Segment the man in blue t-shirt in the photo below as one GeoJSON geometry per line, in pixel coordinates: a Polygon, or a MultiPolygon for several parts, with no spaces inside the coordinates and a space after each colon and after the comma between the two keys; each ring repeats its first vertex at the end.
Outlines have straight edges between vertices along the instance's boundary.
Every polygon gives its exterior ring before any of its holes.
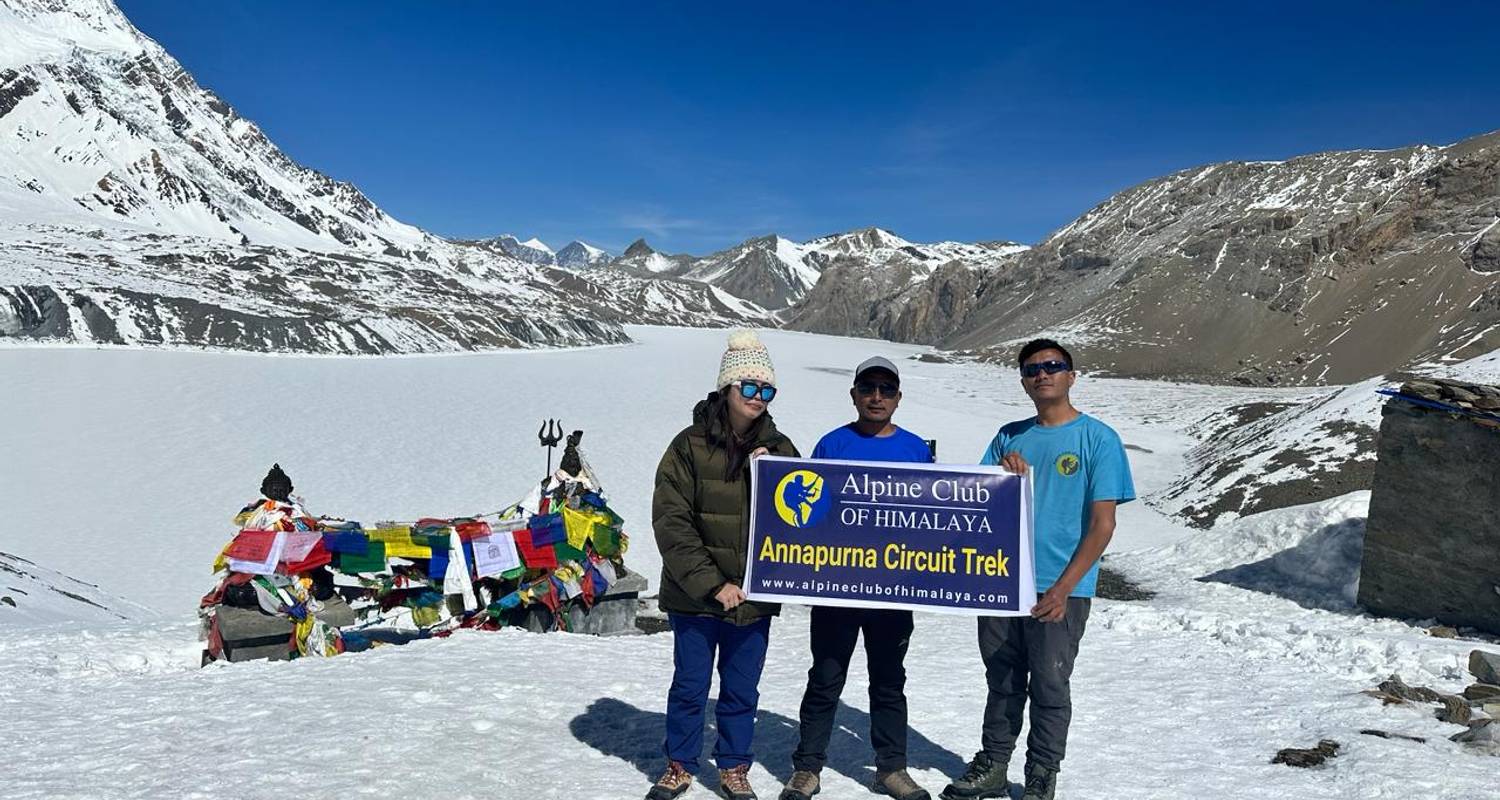
{"type": "Polygon", "coordinates": [[[1020,731],[1028,698],[1031,706],[1031,731],[1027,740],[1024,800],[1053,800],[1071,717],[1070,677],[1095,590],[1099,560],[1114,533],[1117,505],[1135,499],[1130,469],[1120,437],[1106,424],[1075,409],[1068,395],[1077,377],[1073,356],[1054,340],[1038,339],[1027,343],[1018,354],[1022,387],[1035,405],[1036,416],[1002,426],[981,461],[1034,476],[1034,558],[1038,600],[1029,617],[979,617],[979,646],[986,669],[988,696],[983,720],[982,747],[962,777],[944,789],[943,800],[971,800],[1008,797],[1007,767],[1020,731]]]}
{"type": "MultiPolygon", "coordinates": [[[[809,800],[820,789],[819,772],[825,764],[835,715],[857,641],[862,631],[868,662],[870,707],[870,740],[875,752],[876,772],[872,790],[903,800],[930,800],[930,795],[913,781],[907,770],[907,710],[904,661],[913,629],[912,612],[903,610],[814,606],[811,611],[810,640],[813,660],[800,710],[800,740],[793,757],[794,772],[778,800],[809,800]]],[[[876,356],[858,365],[850,393],[859,419],[825,434],[812,452],[811,458],[890,462],[931,462],[931,449],[924,440],[890,421],[901,400],[899,370],[890,360],[876,356]]]]}

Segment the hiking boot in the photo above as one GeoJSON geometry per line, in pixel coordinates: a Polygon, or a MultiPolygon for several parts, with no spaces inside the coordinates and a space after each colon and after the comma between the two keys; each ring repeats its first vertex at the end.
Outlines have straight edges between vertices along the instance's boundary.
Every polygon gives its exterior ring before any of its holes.
{"type": "Polygon", "coordinates": [[[646,800],[673,800],[686,793],[692,784],[693,776],[684,770],[680,762],[672,761],[664,773],[653,786],[646,796],[646,800]]]}
{"type": "Polygon", "coordinates": [[[981,752],[969,763],[963,776],[948,785],[940,795],[941,800],[979,800],[1008,797],[1009,785],[1005,765],[995,762],[988,754],[981,752]]]}
{"type": "Polygon", "coordinates": [[[795,770],[777,800],[809,800],[820,791],[820,781],[818,773],[804,770],[795,770]]]}
{"type": "Polygon", "coordinates": [[[743,764],[733,768],[719,770],[720,784],[718,788],[718,793],[727,800],[757,800],[757,796],[752,789],[748,778],[749,764],[743,764]]]}
{"type": "Polygon", "coordinates": [[[1038,765],[1027,765],[1025,772],[1025,790],[1021,800],[1054,800],[1058,770],[1038,765]]]}
{"type": "Polygon", "coordinates": [[[905,768],[890,772],[877,772],[871,789],[877,793],[884,794],[899,800],[931,800],[930,794],[913,780],[905,768]]]}

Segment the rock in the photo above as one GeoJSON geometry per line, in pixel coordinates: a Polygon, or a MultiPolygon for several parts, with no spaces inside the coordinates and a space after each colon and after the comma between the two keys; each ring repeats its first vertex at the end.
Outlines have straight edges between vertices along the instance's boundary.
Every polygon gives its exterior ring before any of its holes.
{"type": "Polygon", "coordinates": [[[1444,625],[1439,625],[1427,629],[1430,636],[1437,638],[1451,639],[1455,639],[1459,638],[1459,633],[1456,628],[1444,625]]]}
{"type": "Polygon", "coordinates": [[[1320,741],[1316,747],[1304,749],[1288,748],[1278,751],[1271,764],[1283,764],[1294,767],[1307,768],[1320,766],[1329,759],[1337,755],[1341,747],[1339,743],[1333,740],[1326,739],[1320,741]]]}
{"type": "Polygon", "coordinates": [[[1461,387],[1453,386],[1447,386],[1447,392],[1454,401],[1471,404],[1481,399],[1480,395],[1461,387]]]}
{"type": "Polygon", "coordinates": [[[1475,650],[1470,653],[1469,664],[1469,670],[1479,683],[1493,685],[1500,685],[1500,654],[1479,650],[1475,650]]]}
{"type": "Polygon", "coordinates": [[[1490,717],[1496,719],[1500,719],[1500,702],[1488,702],[1481,705],[1481,710],[1490,717]]]}
{"type": "Polygon", "coordinates": [[[1364,729],[1359,732],[1363,735],[1367,735],[1385,739],[1396,739],[1410,741],[1418,743],[1426,743],[1426,738],[1417,736],[1395,733],[1372,729],[1364,729]]]}
{"type": "Polygon", "coordinates": [[[1442,395],[1440,387],[1433,383],[1418,381],[1413,381],[1407,383],[1402,386],[1400,391],[1405,394],[1431,400],[1438,401],[1442,399],[1442,395]]]}
{"type": "Polygon", "coordinates": [[[11,597],[7,595],[8,596],[0,596],[0,603],[3,603],[12,607],[16,607],[17,605],[15,600],[11,597]]]}
{"type": "Polygon", "coordinates": [[[1388,705],[1403,702],[1440,702],[1441,695],[1434,690],[1424,687],[1413,687],[1406,685],[1398,675],[1393,675],[1388,679],[1377,686],[1377,689],[1365,692],[1372,696],[1380,698],[1388,705]]]}
{"type": "Polygon", "coordinates": [[[1471,706],[1465,698],[1455,695],[1441,695],[1438,702],[1442,705],[1436,711],[1435,715],[1438,720],[1452,724],[1463,725],[1468,725],[1473,717],[1471,706]]]}
{"type": "Polygon", "coordinates": [[[1480,719],[1471,722],[1467,730],[1449,737],[1451,741],[1463,743],[1477,743],[1500,744],[1500,726],[1495,719],[1480,719]]]}
{"type": "Polygon", "coordinates": [[[1500,701],[1500,686],[1483,683],[1476,683],[1471,685],[1464,690],[1463,695],[1467,700],[1480,702],[1500,701]]]}
{"type": "Polygon", "coordinates": [[[1131,581],[1118,572],[1107,567],[1101,566],[1098,572],[1098,584],[1096,592],[1097,596],[1104,599],[1126,601],[1143,601],[1155,598],[1156,592],[1144,588],[1131,581]]]}

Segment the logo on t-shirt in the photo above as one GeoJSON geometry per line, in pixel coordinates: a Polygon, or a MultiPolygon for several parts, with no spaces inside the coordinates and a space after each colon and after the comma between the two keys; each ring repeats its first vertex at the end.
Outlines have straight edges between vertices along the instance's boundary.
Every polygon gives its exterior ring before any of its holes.
{"type": "Polygon", "coordinates": [[[780,518],[787,524],[796,528],[806,527],[817,523],[831,505],[830,498],[823,495],[824,481],[821,476],[809,470],[797,470],[787,474],[777,485],[775,497],[775,507],[780,518]]]}
{"type": "Polygon", "coordinates": [[[1080,460],[1077,454],[1069,453],[1065,453],[1059,457],[1055,463],[1056,470],[1061,475],[1065,477],[1070,477],[1077,473],[1080,465],[1080,460]]]}

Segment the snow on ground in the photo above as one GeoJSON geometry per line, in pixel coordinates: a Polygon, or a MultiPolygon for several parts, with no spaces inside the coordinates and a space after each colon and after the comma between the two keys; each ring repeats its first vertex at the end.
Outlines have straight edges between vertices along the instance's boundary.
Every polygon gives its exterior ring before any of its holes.
{"type": "Polygon", "coordinates": [[[111,595],[95,585],[85,583],[20,557],[0,551],[0,629],[50,623],[156,619],[159,615],[152,610],[111,595]]]}
{"type": "MultiPolygon", "coordinates": [[[[543,415],[586,430],[585,450],[636,535],[626,561],[654,580],[659,567],[646,518],[653,465],[715,372],[724,332],[631,328],[638,345],[597,350],[369,360],[52,349],[0,350],[0,435],[9,456],[0,491],[0,548],[161,609],[163,621],[8,628],[0,640],[1,797],[160,797],[427,794],[446,797],[629,798],[642,796],[656,771],[671,653],[670,635],[601,639],[561,634],[469,634],[337,658],[199,668],[192,611],[234,509],[252,497],[266,466],[280,460],[316,512],[405,517],[493,510],[522,492],[544,464],[533,435],[543,415]]],[[[1368,496],[1360,494],[1246,518],[1208,532],[1188,531],[1142,502],[1124,506],[1112,564],[1160,592],[1150,603],[1096,602],[1074,680],[1075,722],[1060,796],[1071,798],[1472,798],[1493,790],[1494,760],[1461,751],[1427,709],[1387,707],[1357,693],[1392,673],[1450,691],[1461,687],[1468,642],[1433,639],[1413,625],[1361,616],[1347,602],[1352,548],[1368,496]],[[1268,764],[1277,748],[1312,745],[1322,737],[1342,741],[1347,751],[1321,770],[1298,770],[1268,764]],[[1426,745],[1358,735],[1364,727],[1429,737],[1426,745]]],[[[908,663],[913,774],[935,794],[977,748],[984,687],[971,620],[921,613],[908,663]]],[[[1169,487],[1194,442],[1185,430],[1217,407],[1264,397],[1249,390],[1084,378],[1077,389],[1079,405],[1120,429],[1143,494],[1169,487]]],[[[897,420],[938,442],[941,460],[973,461],[999,423],[1027,413],[1013,369],[903,360],[905,399],[897,420]]],[[[772,409],[799,446],[848,418],[848,368],[873,351],[904,358],[919,348],[801,334],[766,332],[782,389],[772,409]]],[[[770,798],[787,775],[808,654],[806,610],[791,607],[772,629],[752,780],[770,798]]],[[[856,657],[821,798],[870,797],[864,667],[856,657]]]]}

